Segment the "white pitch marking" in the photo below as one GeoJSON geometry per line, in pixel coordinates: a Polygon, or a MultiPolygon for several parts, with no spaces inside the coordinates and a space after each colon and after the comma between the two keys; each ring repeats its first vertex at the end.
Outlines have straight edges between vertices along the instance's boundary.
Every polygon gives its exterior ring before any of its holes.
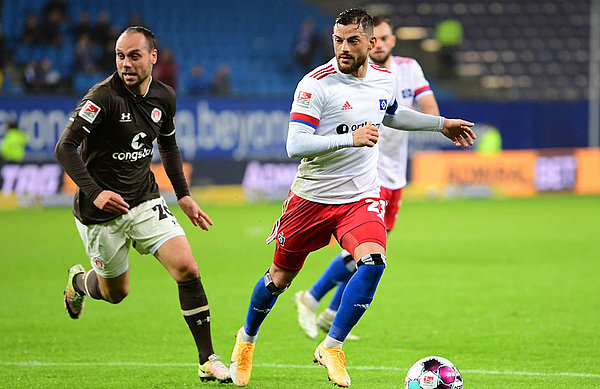
{"type": "MultiPolygon", "coordinates": [[[[21,362],[4,362],[0,361],[0,366],[20,366],[37,367],[60,366],[123,366],[176,367],[187,367],[198,366],[194,363],[160,363],[138,362],[106,362],[102,363],[98,362],[41,362],[37,361],[21,362]]],[[[460,370],[464,374],[507,375],[530,376],[557,376],[572,377],[595,378],[600,378],[600,374],[584,373],[556,372],[535,372],[513,371],[479,370],[460,370]]],[[[253,365],[256,367],[294,369],[318,368],[319,366],[315,365],[285,364],[276,364],[261,363],[253,365]]],[[[372,366],[353,366],[349,365],[348,370],[371,370],[408,371],[408,368],[405,369],[396,367],[372,366]]]]}

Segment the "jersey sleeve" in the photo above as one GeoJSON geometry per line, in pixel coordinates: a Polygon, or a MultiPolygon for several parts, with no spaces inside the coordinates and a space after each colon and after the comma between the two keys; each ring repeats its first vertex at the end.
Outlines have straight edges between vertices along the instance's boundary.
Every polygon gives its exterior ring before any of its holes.
{"type": "Polygon", "coordinates": [[[55,157],[65,171],[82,191],[93,201],[101,193],[102,189],[90,175],[77,149],[87,135],[97,130],[104,119],[109,106],[107,93],[98,88],[93,88],[84,97],[73,113],[55,148],[55,157]]]}
{"type": "Polygon", "coordinates": [[[105,119],[109,106],[109,97],[107,92],[102,88],[92,88],[84,97],[74,111],[70,118],[66,128],[84,137],[96,130],[105,119]]]}
{"type": "Polygon", "coordinates": [[[175,92],[171,89],[169,89],[169,99],[166,105],[167,109],[166,115],[159,133],[160,136],[170,136],[175,135],[175,129],[174,120],[176,112],[176,99],[175,92]]]}
{"type": "Polygon", "coordinates": [[[290,114],[290,125],[299,125],[306,128],[309,132],[314,133],[322,116],[324,99],[322,87],[314,80],[306,76],[298,85],[294,94],[294,99],[290,114]]]}
{"type": "Polygon", "coordinates": [[[174,122],[176,110],[176,99],[175,92],[169,87],[169,95],[167,103],[165,104],[166,116],[161,127],[157,141],[158,148],[165,171],[169,179],[176,194],[178,200],[189,195],[189,188],[183,170],[183,163],[181,153],[178,147],[175,134],[176,133],[174,122]]]}
{"type": "Polygon", "coordinates": [[[298,158],[313,157],[332,150],[353,146],[353,136],[351,132],[344,134],[340,134],[323,136],[315,134],[317,128],[323,113],[324,104],[325,98],[323,88],[316,81],[306,77],[299,83],[294,95],[294,99],[291,110],[286,147],[289,158],[298,158]]]}
{"type": "Polygon", "coordinates": [[[421,67],[416,60],[410,63],[410,77],[412,85],[414,100],[416,101],[423,96],[433,94],[430,85],[425,76],[421,67]]]}

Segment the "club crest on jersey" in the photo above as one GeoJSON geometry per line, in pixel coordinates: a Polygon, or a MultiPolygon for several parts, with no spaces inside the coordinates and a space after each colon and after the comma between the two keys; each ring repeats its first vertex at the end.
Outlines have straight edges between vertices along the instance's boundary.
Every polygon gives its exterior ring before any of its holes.
{"type": "Polygon", "coordinates": [[[307,92],[301,91],[299,91],[298,96],[296,102],[297,105],[304,108],[309,108],[310,104],[310,100],[312,96],[312,94],[307,92]]]}
{"type": "Polygon", "coordinates": [[[342,107],[341,109],[342,111],[347,110],[352,110],[353,108],[347,100],[342,107]]]}
{"type": "Polygon", "coordinates": [[[404,89],[400,92],[402,93],[402,97],[404,98],[408,98],[408,97],[412,96],[412,94],[411,89],[404,89]]]}
{"type": "Polygon", "coordinates": [[[101,110],[101,108],[90,100],[88,100],[79,112],[78,115],[89,123],[93,123],[93,122],[101,110]]]}
{"type": "Polygon", "coordinates": [[[280,232],[277,237],[278,243],[281,245],[279,246],[284,246],[285,242],[285,238],[280,232]]]}
{"type": "Polygon", "coordinates": [[[151,117],[154,122],[157,123],[161,120],[162,116],[162,113],[158,108],[154,108],[151,113],[151,117]]]}
{"type": "Polygon", "coordinates": [[[93,262],[94,262],[95,267],[101,270],[104,269],[104,264],[100,258],[94,258],[93,262]]]}
{"type": "Polygon", "coordinates": [[[379,103],[380,109],[381,111],[385,111],[387,108],[387,100],[385,99],[379,99],[379,103]]]}

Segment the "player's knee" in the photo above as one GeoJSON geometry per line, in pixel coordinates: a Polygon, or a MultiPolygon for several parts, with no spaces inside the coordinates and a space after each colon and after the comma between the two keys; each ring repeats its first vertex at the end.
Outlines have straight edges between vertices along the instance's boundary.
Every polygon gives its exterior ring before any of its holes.
{"type": "Polygon", "coordinates": [[[112,290],[105,293],[103,293],[103,295],[107,301],[113,304],[117,304],[124,300],[124,299],[129,293],[129,289],[130,288],[126,287],[118,290],[112,290]]]}
{"type": "Polygon", "coordinates": [[[197,265],[195,261],[191,264],[183,269],[181,273],[182,273],[182,278],[185,280],[193,280],[199,278],[199,270],[197,265]]]}
{"type": "Polygon", "coordinates": [[[198,266],[195,260],[190,260],[192,261],[187,261],[177,268],[174,277],[177,282],[184,282],[194,280],[199,278],[199,271],[198,266]]]}
{"type": "Polygon", "coordinates": [[[291,281],[280,272],[276,272],[273,274],[271,274],[271,271],[267,271],[264,277],[265,286],[273,296],[277,296],[285,292],[291,283],[291,281]]]}
{"type": "Polygon", "coordinates": [[[364,256],[356,262],[357,269],[363,266],[369,266],[369,269],[377,269],[376,272],[382,274],[384,269],[387,265],[387,263],[385,255],[378,253],[369,254],[364,256]]]}

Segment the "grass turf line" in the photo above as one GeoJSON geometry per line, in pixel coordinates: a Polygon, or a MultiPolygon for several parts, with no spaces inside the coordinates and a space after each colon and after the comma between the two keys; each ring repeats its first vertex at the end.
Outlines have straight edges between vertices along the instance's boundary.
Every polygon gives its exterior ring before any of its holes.
{"type": "MultiPolygon", "coordinates": [[[[388,243],[388,265],[371,308],[354,331],[362,340],[345,344],[349,372],[356,388],[393,388],[403,381],[405,368],[424,355],[442,355],[456,363],[463,372],[467,388],[596,387],[600,386],[600,343],[596,334],[600,331],[599,273],[600,197],[546,196],[533,199],[522,199],[431,202],[405,201],[388,243]],[[494,372],[529,372],[543,375],[498,374],[494,372]],[[360,369],[364,367],[392,367],[387,370],[360,369]]],[[[195,349],[179,310],[175,284],[154,258],[131,252],[131,295],[119,306],[89,300],[81,320],[69,320],[61,305],[67,267],[77,262],[89,267],[69,209],[36,209],[0,212],[0,236],[4,236],[0,267],[0,292],[5,296],[0,307],[0,388],[29,387],[54,388],[71,386],[129,388],[202,386],[195,374],[195,349]],[[153,364],[157,366],[105,365],[115,361],[153,364]],[[44,363],[92,363],[89,367],[44,363]],[[40,362],[40,366],[18,365],[30,361],[40,362]]],[[[270,264],[273,248],[263,243],[280,211],[280,204],[257,204],[246,206],[204,206],[216,225],[207,233],[193,228],[176,206],[172,207],[189,236],[210,301],[214,343],[217,353],[228,360],[236,331],[243,322],[252,286],[270,264]]],[[[331,246],[312,254],[296,280],[279,301],[262,328],[255,355],[255,368],[249,388],[283,388],[330,387],[323,368],[284,368],[288,366],[310,365],[316,343],[303,336],[297,325],[291,297],[296,290],[308,288],[339,249],[331,246]]]]}

